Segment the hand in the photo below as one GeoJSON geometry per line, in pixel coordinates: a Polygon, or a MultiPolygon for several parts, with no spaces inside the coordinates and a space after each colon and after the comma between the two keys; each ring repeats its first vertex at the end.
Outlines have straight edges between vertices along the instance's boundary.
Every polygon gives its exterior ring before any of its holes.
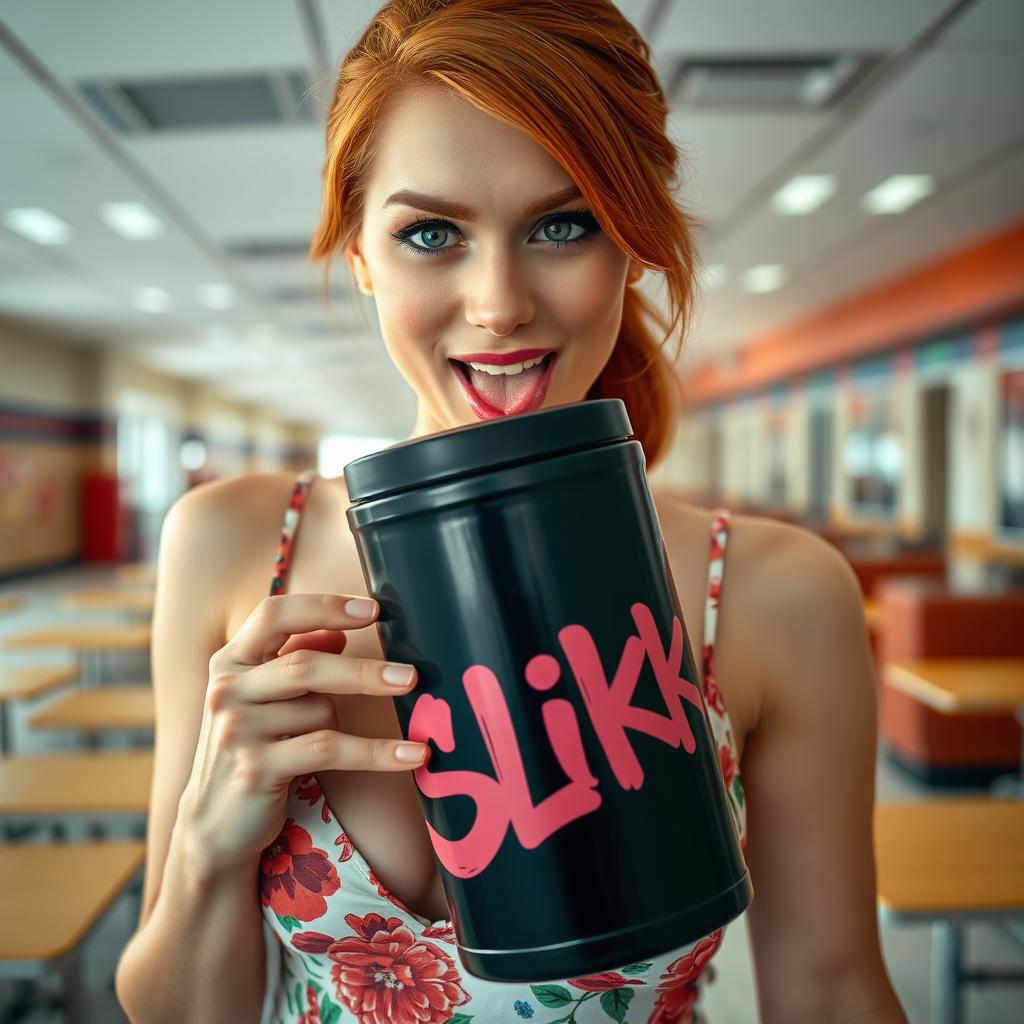
{"type": "Polygon", "coordinates": [[[278,835],[285,821],[288,789],[295,776],[326,770],[401,771],[419,767],[430,753],[428,745],[350,735],[339,730],[332,694],[362,693],[387,697],[409,692],[417,682],[415,668],[340,654],[347,638],[344,631],[338,654],[324,650],[288,649],[291,636],[323,630],[341,631],[371,625],[380,610],[376,602],[367,616],[347,610],[348,596],[329,594],[285,594],[266,598],[253,610],[232,639],[211,657],[209,680],[192,772],[179,807],[192,834],[192,849],[200,851],[208,866],[219,871],[253,863],[278,835]],[[393,673],[408,681],[396,686],[384,677],[393,673]]]}

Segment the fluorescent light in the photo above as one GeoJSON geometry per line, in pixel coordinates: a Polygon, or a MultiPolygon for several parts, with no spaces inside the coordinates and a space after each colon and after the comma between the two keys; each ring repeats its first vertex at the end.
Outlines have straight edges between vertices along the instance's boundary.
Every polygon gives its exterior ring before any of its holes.
{"type": "Polygon", "coordinates": [[[65,222],[45,208],[31,207],[27,208],[12,208],[3,215],[3,224],[10,230],[37,244],[44,245],[57,245],[66,244],[71,241],[74,235],[73,229],[65,222]]]}
{"type": "Polygon", "coordinates": [[[811,213],[833,196],[838,190],[838,181],[834,175],[823,174],[819,175],[799,175],[794,177],[775,193],[772,199],[772,205],[775,212],[784,215],[803,215],[811,213]]]}
{"type": "Polygon", "coordinates": [[[728,270],[723,264],[715,263],[705,265],[701,273],[705,286],[708,290],[713,290],[721,286],[728,277],[728,270]]]}
{"type": "Polygon", "coordinates": [[[222,311],[232,308],[236,302],[236,292],[230,285],[219,283],[205,283],[198,286],[197,295],[200,302],[205,306],[213,310],[222,311]]]}
{"type": "Polygon", "coordinates": [[[932,176],[919,174],[892,175],[862,197],[862,203],[866,210],[873,214],[891,214],[903,212],[931,193],[934,188],[934,180],[932,176]]]}
{"type": "Polygon", "coordinates": [[[782,287],[788,281],[788,274],[783,266],[775,264],[755,265],[745,271],[742,278],[744,287],[750,292],[760,294],[774,291],[782,287]]]}
{"type": "Polygon", "coordinates": [[[171,304],[169,293],[160,287],[147,286],[134,289],[133,300],[135,307],[143,312],[154,314],[166,313],[171,304]]]}
{"type": "Polygon", "coordinates": [[[110,228],[125,238],[131,240],[148,240],[162,236],[164,232],[163,223],[144,205],[137,202],[107,202],[100,207],[100,217],[110,228]]]}

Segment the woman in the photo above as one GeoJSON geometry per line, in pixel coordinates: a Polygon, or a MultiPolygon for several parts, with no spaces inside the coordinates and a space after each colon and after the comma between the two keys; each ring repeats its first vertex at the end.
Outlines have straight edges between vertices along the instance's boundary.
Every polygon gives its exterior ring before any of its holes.
{"type": "MultiPolygon", "coordinates": [[[[422,747],[408,762],[390,694],[413,690],[409,665],[386,673],[346,516],[344,480],[268,474],[203,486],[176,503],[163,529],[152,651],[158,725],[142,920],[118,967],[118,995],[134,1022],[221,1021],[497,1022],[505,1020],[675,1022],[697,1021],[699,982],[721,941],[722,930],[645,963],[543,986],[494,984],[463,972],[411,771],[425,763],[422,747]]],[[[387,352],[419,398],[412,438],[497,416],[597,397],[623,397],[650,465],[664,452],[674,414],[672,368],[643,321],[653,313],[633,286],[646,267],[664,275],[673,314],[664,341],[692,309],[695,270],[690,221],[671,198],[677,182],[677,148],[665,137],[666,107],[643,40],[612,4],[598,0],[397,0],[384,6],[342,64],[328,122],[322,217],[310,253],[321,260],[343,251],[362,293],[374,296],[387,352]]],[[[704,639],[702,683],[756,893],[749,915],[762,1019],[771,1022],[904,1022],[880,956],[875,914],[871,822],[875,744],[874,689],[859,590],[841,556],[806,532],[767,521],[711,515],[659,493],[656,503],[685,620],[704,639]]]]}

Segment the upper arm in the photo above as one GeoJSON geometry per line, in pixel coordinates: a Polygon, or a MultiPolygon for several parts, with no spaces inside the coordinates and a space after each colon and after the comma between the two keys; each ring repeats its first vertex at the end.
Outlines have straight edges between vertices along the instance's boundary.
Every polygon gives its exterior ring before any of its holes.
{"type": "Polygon", "coordinates": [[[139,928],[147,921],[158,894],[179,800],[191,774],[203,711],[211,656],[224,644],[230,581],[234,579],[245,549],[238,530],[239,496],[246,486],[244,477],[233,480],[203,485],[179,497],[166,516],[161,530],[151,648],[151,666],[155,711],[154,764],[148,811],[146,860],[139,928]]]}
{"type": "Polygon", "coordinates": [[[763,713],[745,746],[742,769],[747,798],[748,832],[745,853],[755,891],[748,918],[762,1019],[766,1022],[847,1021],[862,1014],[866,1020],[904,1021],[884,967],[878,940],[873,832],[874,785],[877,738],[874,673],[859,588],[850,567],[836,549],[803,530],[778,526],[749,591],[761,595],[754,638],[762,668],[763,713]]]}

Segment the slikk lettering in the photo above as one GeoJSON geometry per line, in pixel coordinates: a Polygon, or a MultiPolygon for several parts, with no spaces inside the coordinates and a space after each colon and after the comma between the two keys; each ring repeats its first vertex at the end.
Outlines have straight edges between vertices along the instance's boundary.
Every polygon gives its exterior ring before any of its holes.
{"type": "MultiPolygon", "coordinates": [[[[437,857],[450,873],[461,878],[473,877],[486,869],[498,852],[510,826],[523,847],[532,850],[569,823],[596,810],[602,803],[597,780],[588,763],[574,706],[568,700],[553,696],[541,705],[547,740],[569,782],[534,805],[529,792],[521,752],[499,680],[489,667],[476,663],[463,672],[462,683],[494,770],[494,775],[465,770],[429,771],[429,762],[413,772],[417,785],[428,798],[467,795],[477,804],[474,824],[464,838],[449,840],[426,823],[437,857]]],[[[649,607],[639,601],[629,608],[637,633],[627,636],[612,680],[607,677],[591,633],[580,624],[567,625],[556,634],[598,740],[620,788],[637,791],[644,785],[644,772],[627,732],[640,732],[692,755],[697,743],[682,703],[686,701],[704,713],[700,688],[681,676],[685,634],[679,616],[673,616],[670,641],[666,653],[649,607]],[[645,659],[653,671],[668,714],[630,706],[645,659]]],[[[431,739],[446,754],[456,749],[450,707],[447,701],[422,693],[415,702],[409,724],[409,739],[425,743],[431,739]]],[[[524,670],[526,684],[539,693],[554,688],[563,671],[557,658],[543,653],[531,657],[524,670]]]]}

